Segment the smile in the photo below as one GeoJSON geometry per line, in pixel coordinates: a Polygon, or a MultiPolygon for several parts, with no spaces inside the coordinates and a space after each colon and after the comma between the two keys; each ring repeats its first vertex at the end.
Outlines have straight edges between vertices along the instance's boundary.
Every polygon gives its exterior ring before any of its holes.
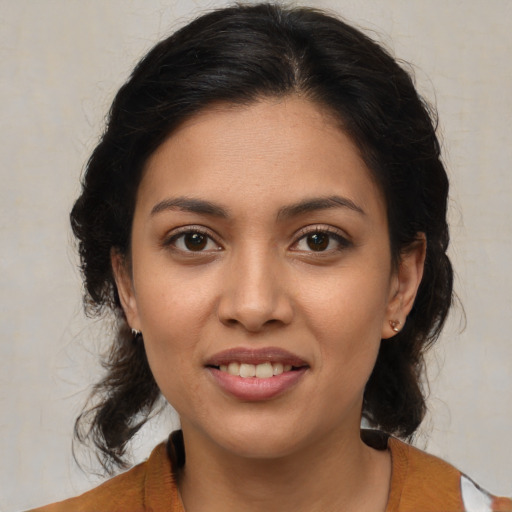
{"type": "Polygon", "coordinates": [[[295,387],[303,379],[310,367],[308,363],[300,357],[285,350],[275,347],[255,349],[238,348],[225,350],[208,359],[205,366],[214,382],[223,392],[240,400],[247,401],[265,401],[279,396],[295,387]]]}
{"type": "Polygon", "coordinates": [[[257,365],[245,363],[232,362],[226,365],[224,364],[219,366],[219,370],[234,376],[238,376],[244,378],[253,378],[266,379],[280,375],[284,372],[288,372],[292,370],[292,365],[288,364],[284,365],[280,363],[265,362],[257,365]]]}

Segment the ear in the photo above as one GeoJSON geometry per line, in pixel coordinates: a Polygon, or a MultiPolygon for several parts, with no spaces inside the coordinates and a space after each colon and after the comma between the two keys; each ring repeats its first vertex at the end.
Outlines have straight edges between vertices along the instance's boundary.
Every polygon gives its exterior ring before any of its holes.
{"type": "Polygon", "coordinates": [[[112,248],[111,253],[111,263],[120,301],[128,323],[131,328],[140,331],[141,329],[136,300],[131,273],[130,265],[126,257],[119,253],[120,252],[112,248]]]}
{"type": "Polygon", "coordinates": [[[387,339],[392,337],[398,333],[406,322],[407,316],[412,309],[423,274],[426,252],[426,238],[424,233],[418,233],[416,242],[414,242],[401,253],[399,264],[392,278],[392,283],[386,316],[382,330],[382,339],[387,339]]]}

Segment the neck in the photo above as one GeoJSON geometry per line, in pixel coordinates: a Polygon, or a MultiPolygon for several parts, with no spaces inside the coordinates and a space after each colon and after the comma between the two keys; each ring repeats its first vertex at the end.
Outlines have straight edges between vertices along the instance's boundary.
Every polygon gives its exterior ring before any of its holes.
{"type": "Polygon", "coordinates": [[[270,512],[286,510],[320,512],[343,510],[347,512],[385,512],[391,475],[390,455],[387,451],[376,451],[361,442],[358,429],[352,436],[325,436],[320,441],[289,456],[272,459],[259,459],[240,457],[228,452],[217,446],[206,446],[192,435],[191,440],[184,432],[186,443],[186,464],[178,481],[186,512],[208,511],[213,512],[243,510],[248,512],[264,510],[270,512]]]}

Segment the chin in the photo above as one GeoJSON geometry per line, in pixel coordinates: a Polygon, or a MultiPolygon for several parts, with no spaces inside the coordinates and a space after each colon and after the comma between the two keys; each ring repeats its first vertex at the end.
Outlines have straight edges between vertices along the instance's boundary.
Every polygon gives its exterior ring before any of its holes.
{"type": "Polygon", "coordinates": [[[297,422],[289,420],[288,425],[274,417],[271,418],[258,418],[254,414],[253,416],[230,421],[225,421],[221,425],[211,426],[206,433],[207,438],[225,453],[234,456],[251,459],[276,459],[292,455],[303,448],[308,437],[303,435],[297,428],[297,422]]]}
{"type": "MultiPolygon", "coordinates": [[[[292,455],[301,449],[302,445],[299,438],[294,434],[284,434],[281,432],[271,432],[241,431],[231,435],[223,447],[232,454],[243,458],[267,460],[272,459],[278,459],[292,455]]],[[[274,425],[274,431],[276,430],[274,425]]]]}

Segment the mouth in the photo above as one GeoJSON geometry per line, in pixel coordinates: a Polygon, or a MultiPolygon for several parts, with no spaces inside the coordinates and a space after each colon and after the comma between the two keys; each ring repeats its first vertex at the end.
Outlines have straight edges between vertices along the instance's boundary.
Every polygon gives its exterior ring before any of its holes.
{"type": "Polygon", "coordinates": [[[298,383],[309,368],[309,364],[301,358],[289,352],[279,348],[270,347],[262,349],[231,349],[218,353],[206,362],[205,368],[209,370],[214,379],[224,391],[238,398],[251,401],[269,399],[281,394],[298,383]]]}
{"type": "Polygon", "coordinates": [[[234,376],[239,376],[243,378],[270,378],[274,376],[278,376],[285,372],[294,371],[309,366],[307,362],[298,356],[286,350],[275,347],[265,347],[267,348],[254,349],[238,348],[225,350],[216,354],[206,362],[206,366],[234,376]]]}
{"type": "Polygon", "coordinates": [[[294,366],[290,364],[285,364],[278,362],[266,362],[258,364],[242,363],[234,361],[229,363],[211,367],[234,376],[238,376],[244,378],[253,378],[266,379],[281,375],[285,372],[296,371],[304,366],[294,366]]]}

